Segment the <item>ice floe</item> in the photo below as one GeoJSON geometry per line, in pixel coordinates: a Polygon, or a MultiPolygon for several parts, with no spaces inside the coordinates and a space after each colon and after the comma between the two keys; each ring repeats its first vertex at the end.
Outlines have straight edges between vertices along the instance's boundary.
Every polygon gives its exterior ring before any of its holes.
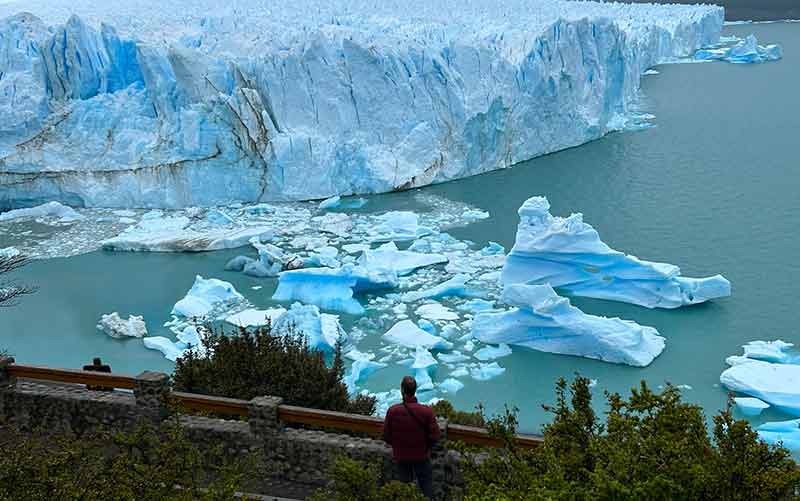
{"type": "Polygon", "coordinates": [[[475,358],[481,361],[487,361],[492,360],[510,355],[512,352],[511,348],[506,344],[501,344],[496,347],[492,346],[486,346],[476,351],[473,355],[475,358]]]}
{"type": "Polygon", "coordinates": [[[83,219],[83,216],[73,209],[56,201],[52,201],[35,207],[15,209],[5,212],[0,213],[0,223],[23,219],[31,219],[48,217],[58,219],[62,222],[70,222],[83,219]]]}
{"type": "Polygon", "coordinates": [[[506,369],[502,367],[496,362],[489,363],[481,363],[469,370],[469,373],[472,378],[478,381],[485,381],[496,378],[504,373],[506,369]]]}
{"type": "Polygon", "coordinates": [[[187,318],[204,317],[211,313],[218,305],[229,302],[242,300],[243,296],[228,282],[213,278],[205,279],[198,274],[193,285],[184,298],[178,301],[173,308],[172,314],[187,318]]]}
{"type": "Polygon", "coordinates": [[[744,416],[753,417],[760,415],[762,411],[770,407],[770,405],[760,399],[752,397],[736,397],[733,399],[735,405],[744,416]]]}
{"type": "Polygon", "coordinates": [[[473,321],[472,334],[483,343],[519,345],[541,351],[592,358],[609,362],[640,366],[646,366],[664,350],[665,341],[654,328],[639,325],[632,321],[588,315],[571,305],[569,300],[558,296],[550,285],[535,285],[518,284],[505,286],[501,301],[516,308],[509,311],[478,314],[473,321]]]}
{"type": "Polygon", "coordinates": [[[383,339],[389,343],[403,346],[411,348],[415,348],[419,346],[429,349],[440,350],[448,350],[452,348],[452,344],[441,337],[435,336],[421,329],[410,320],[402,320],[394,325],[390,330],[383,334],[383,339]]]}
{"type": "Polygon", "coordinates": [[[240,327],[254,327],[267,325],[270,321],[274,323],[274,321],[287,311],[283,308],[273,308],[262,310],[253,308],[249,308],[239,312],[226,316],[225,321],[230,324],[240,327]]]}
{"type": "Polygon", "coordinates": [[[159,351],[163,354],[166,359],[174,362],[184,354],[185,350],[178,347],[176,343],[165,337],[161,336],[156,336],[154,337],[147,337],[143,338],[143,343],[146,348],[159,351]]]}
{"type": "Polygon", "coordinates": [[[720,376],[720,383],[730,390],[757,398],[790,415],[800,416],[800,365],[765,362],[744,357],[730,357],[727,361],[734,364],[723,372],[720,376]]]}
{"type": "Polygon", "coordinates": [[[109,314],[102,315],[96,327],[100,331],[113,338],[121,338],[130,337],[141,338],[147,336],[147,330],[146,325],[142,316],[129,315],[128,319],[123,319],[116,311],[109,314]]]}
{"type": "Polygon", "coordinates": [[[582,214],[576,213],[564,218],[551,216],[549,201],[543,197],[531,197],[518,210],[520,218],[515,244],[506,261],[502,274],[504,284],[530,283],[535,284],[548,284],[571,295],[626,302],[652,308],[675,308],[731,295],[730,282],[720,275],[700,279],[681,277],[679,267],[670,264],[646,261],[612,249],[600,240],[598,232],[583,220],[582,214]]]}
{"type": "Polygon", "coordinates": [[[347,334],[339,322],[338,316],[330,314],[321,313],[315,305],[304,305],[300,303],[294,303],[286,312],[273,321],[273,333],[301,335],[306,337],[308,344],[310,348],[325,351],[332,351],[338,341],[344,342],[347,338],[347,334]]]}
{"type": "Polygon", "coordinates": [[[459,320],[459,315],[445,306],[439,303],[431,303],[429,304],[425,304],[417,308],[414,313],[421,317],[430,320],[459,320]]]}
{"type": "Polygon", "coordinates": [[[758,40],[752,33],[742,40],[738,40],[734,45],[729,46],[706,48],[696,51],[693,57],[696,60],[719,60],[737,64],[758,63],[770,61],[776,61],[782,58],[782,50],[779,45],[773,44],[764,46],[758,45],[758,40]]]}

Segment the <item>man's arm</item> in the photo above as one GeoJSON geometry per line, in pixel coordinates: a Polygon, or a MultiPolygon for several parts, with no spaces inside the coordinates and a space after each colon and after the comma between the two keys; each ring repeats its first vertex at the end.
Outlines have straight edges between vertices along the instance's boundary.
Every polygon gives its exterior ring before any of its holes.
{"type": "Polygon", "coordinates": [[[432,444],[438,442],[441,434],[435,414],[431,412],[431,416],[429,426],[429,442],[432,444]]]}
{"type": "Polygon", "coordinates": [[[386,414],[383,426],[383,438],[385,442],[391,445],[392,443],[392,439],[391,416],[391,408],[386,414]]]}

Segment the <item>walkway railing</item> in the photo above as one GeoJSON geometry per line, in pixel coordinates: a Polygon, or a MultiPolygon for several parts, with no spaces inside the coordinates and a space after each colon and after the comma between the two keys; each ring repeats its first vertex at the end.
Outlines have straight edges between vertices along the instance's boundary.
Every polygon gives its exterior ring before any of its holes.
{"type": "MultiPolygon", "coordinates": [[[[281,422],[289,424],[297,424],[338,430],[347,433],[367,434],[378,438],[382,434],[383,420],[376,417],[307,408],[281,404],[278,408],[278,417],[281,422]]],[[[67,369],[57,369],[46,367],[11,364],[6,367],[7,374],[12,378],[38,380],[61,383],[80,384],[97,387],[127,389],[135,389],[137,385],[137,378],[119,374],[67,369]]],[[[171,399],[183,408],[198,412],[235,416],[240,418],[249,416],[249,401],[245,400],[181,392],[170,392],[171,399]]],[[[489,435],[487,429],[451,424],[448,427],[448,439],[459,441],[472,445],[494,447],[503,447],[501,441],[489,435]]],[[[542,444],[542,438],[534,435],[517,435],[517,443],[524,448],[535,448],[542,444]]]]}

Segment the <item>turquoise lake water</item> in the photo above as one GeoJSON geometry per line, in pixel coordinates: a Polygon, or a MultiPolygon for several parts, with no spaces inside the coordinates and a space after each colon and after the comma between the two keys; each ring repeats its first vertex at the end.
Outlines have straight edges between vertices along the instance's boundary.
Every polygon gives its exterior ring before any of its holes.
{"type": "MultiPolygon", "coordinates": [[[[523,163],[511,169],[423,189],[491,212],[491,218],[450,232],[453,236],[483,245],[490,239],[511,248],[517,225],[517,208],[531,195],[546,195],[556,216],[581,211],[609,246],[647,259],[677,264],[687,276],[725,275],[733,284],[733,297],[711,303],[670,311],[653,311],[634,306],[595,300],[573,299],[573,303],[588,313],[621,317],[656,327],[667,340],[666,351],[645,369],[518,349],[498,362],[508,370],[502,377],[486,382],[471,382],[451,400],[459,407],[469,408],[480,402],[493,411],[507,403],[520,408],[523,428],[535,432],[547,418],[540,404],[552,402],[554,380],[577,372],[597,380],[596,397],[600,401],[601,390],[625,391],[643,378],[656,387],[667,381],[692,387],[683,391],[687,399],[702,405],[710,416],[724,405],[727,397],[717,382],[727,356],[741,352],[740,345],[753,339],[779,339],[800,343],[800,313],[796,295],[800,272],[794,261],[800,252],[798,206],[800,182],[800,24],[730,26],[725,32],[742,36],[754,32],[761,42],[783,44],[784,60],[761,65],[734,65],[723,63],[665,65],[658,68],[661,74],[643,77],[643,109],[656,115],[654,128],[611,135],[589,144],[523,163]]],[[[173,304],[186,293],[197,273],[229,280],[257,306],[269,306],[275,280],[260,280],[221,271],[225,262],[239,251],[186,255],[95,252],[70,258],[38,261],[26,268],[20,278],[41,288],[37,294],[24,298],[18,307],[0,310],[0,345],[14,354],[19,362],[75,368],[99,355],[118,372],[135,373],[143,369],[171,371],[172,365],[158,353],[144,349],[140,341],[112,340],[94,330],[99,315],[113,311],[145,315],[151,335],[165,335],[164,323],[173,304]],[[265,286],[257,294],[249,289],[254,285],[265,286]]],[[[369,210],[416,208],[408,192],[370,198],[369,210]]],[[[393,367],[373,375],[366,387],[378,391],[395,386],[404,370],[393,367]]],[[[772,420],[786,417],[768,411],[762,418],[772,420]]]]}

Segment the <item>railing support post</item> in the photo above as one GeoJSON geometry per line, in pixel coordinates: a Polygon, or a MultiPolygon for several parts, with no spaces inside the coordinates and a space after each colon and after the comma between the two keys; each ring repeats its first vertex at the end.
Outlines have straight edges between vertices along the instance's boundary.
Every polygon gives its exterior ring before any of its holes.
{"type": "Polygon", "coordinates": [[[434,499],[441,500],[445,499],[446,493],[446,472],[448,459],[446,445],[449,421],[445,418],[436,418],[441,432],[440,439],[431,449],[432,479],[434,499]]]}
{"type": "Polygon", "coordinates": [[[249,424],[251,433],[259,439],[264,440],[271,438],[278,434],[281,430],[283,426],[280,420],[279,413],[279,407],[282,403],[283,399],[279,397],[269,396],[262,396],[251,399],[248,405],[249,411],[249,424]]]}
{"type": "Polygon", "coordinates": [[[170,389],[169,384],[169,377],[164,373],[149,371],[144,371],[135,377],[135,384],[134,393],[137,405],[145,415],[156,422],[160,422],[169,414],[168,405],[168,398],[170,389]]]}
{"type": "Polygon", "coordinates": [[[0,356],[0,388],[4,389],[7,388],[11,388],[15,387],[16,383],[16,378],[9,373],[8,369],[9,365],[14,364],[15,360],[13,357],[5,356],[0,356]]]}

